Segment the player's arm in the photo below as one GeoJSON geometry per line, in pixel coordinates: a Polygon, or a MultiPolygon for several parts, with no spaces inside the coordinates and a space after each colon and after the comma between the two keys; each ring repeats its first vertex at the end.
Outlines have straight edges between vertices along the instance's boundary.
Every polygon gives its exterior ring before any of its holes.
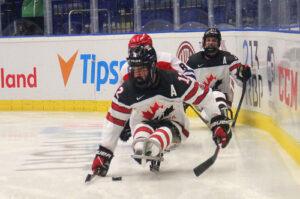
{"type": "Polygon", "coordinates": [[[180,60],[176,57],[172,55],[171,62],[171,66],[178,72],[184,74],[184,75],[193,79],[197,79],[195,77],[194,70],[186,64],[180,60]]]}
{"type": "Polygon", "coordinates": [[[232,135],[231,130],[229,124],[228,118],[222,115],[218,107],[218,105],[211,89],[207,85],[199,84],[199,83],[195,81],[191,81],[190,85],[186,92],[184,97],[184,101],[189,104],[193,104],[195,106],[200,109],[203,109],[207,114],[210,119],[210,126],[212,131],[213,137],[213,139],[217,144],[220,143],[222,144],[222,147],[227,147],[226,146],[230,140],[232,135]]]}
{"type": "Polygon", "coordinates": [[[132,110],[131,108],[123,104],[119,100],[119,96],[123,94],[124,89],[121,85],[117,91],[113,99],[112,104],[107,114],[104,124],[104,128],[100,145],[96,153],[92,166],[93,173],[102,176],[106,176],[112,157],[113,159],[113,153],[117,145],[118,139],[122,130],[129,118],[132,110]]]}
{"type": "Polygon", "coordinates": [[[245,65],[241,64],[241,63],[236,56],[232,55],[230,55],[229,57],[228,55],[229,63],[232,63],[229,65],[229,69],[231,77],[241,86],[241,82],[246,82],[251,76],[251,71],[250,67],[246,64],[245,65]]]}

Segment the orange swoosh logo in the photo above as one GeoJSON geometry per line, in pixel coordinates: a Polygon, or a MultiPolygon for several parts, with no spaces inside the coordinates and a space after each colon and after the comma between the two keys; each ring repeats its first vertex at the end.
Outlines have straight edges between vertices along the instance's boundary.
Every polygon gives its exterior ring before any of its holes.
{"type": "Polygon", "coordinates": [[[66,87],[71,71],[74,65],[75,60],[78,52],[78,49],[76,52],[67,62],[58,54],[58,57],[59,61],[62,74],[64,82],[65,87],[66,87]]]}

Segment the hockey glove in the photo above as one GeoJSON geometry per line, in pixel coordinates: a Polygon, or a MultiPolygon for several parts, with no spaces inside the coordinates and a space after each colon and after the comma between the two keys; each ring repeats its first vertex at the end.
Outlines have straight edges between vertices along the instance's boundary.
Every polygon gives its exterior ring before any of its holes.
{"type": "Polygon", "coordinates": [[[217,145],[220,143],[221,143],[222,148],[225,148],[229,142],[232,136],[232,134],[228,119],[224,116],[222,114],[211,119],[211,128],[213,136],[213,139],[217,145]]]}
{"type": "Polygon", "coordinates": [[[99,149],[98,149],[93,162],[92,166],[92,170],[94,174],[105,177],[108,171],[111,160],[113,157],[113,153],[108,149],[104,147],[100,146],[99,145],[99,149]]]}
{"type": "Polygon", "coordinates": [[[250,67],[246,64],[245,65],[241,65],[238,69],[238,73],[236,74],[238,74],[238,78],[243,81],[247,81],[251,76],[251,71],[250,67]]]}
{"type": "Polygon", "coordinates": [[[131,130],[129,124],[129,119],[128,121],[124,127],[120,135],[120,139],[125,142],[129,141],[128,140],[131,136],[131,130]]]}

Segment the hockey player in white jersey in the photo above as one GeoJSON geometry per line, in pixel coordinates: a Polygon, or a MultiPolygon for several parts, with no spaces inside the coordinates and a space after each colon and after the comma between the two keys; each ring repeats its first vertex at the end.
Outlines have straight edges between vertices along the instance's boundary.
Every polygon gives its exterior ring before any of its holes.
{"type": "MultiPolygon", "coordinates": [[[[187,65],[191,67],[194,71],[196,78],[199,83],[205,84],[212,88],[215,96],[218,101],[219,105],[223,107],[222,109],[225,115],[227,115],[227,110],[231,111],[231,107],[233,99],[233,86],[234,82],[241,86],[243,82],[248,80],[251,76],[251,71],[249,65],[242,65],[236,56],[229,52],[225,51],[219,49],[221,42],[221,35],[220,31],[216,28],[208,28],[204,34],[202,41],[202,43],[204,50],[194,54],[190,56],[188,62],[187,60],[187,65]]],[[[201,113],[203,117],[206,118],[206,114],[205,111],[201,113]]]]}
{"type": "Polygon", "coordinates": [[[92,170],[95,175],[106,176],[114,152],[117,145],[119,136],[126,122],[130,119],[130,126],[133,131],[133,144],[132,144],[135,160],[140,163],[144,160],[150,160],[152,166],[152,162],[160,162],[163,153],[167,150],[174,144],[179,144],[189,136],[189,122],[182,105],[183,101],[205,110],[210,120],[213,140],[217,143],[221,143],[222,147],[226,147],[232,135],[231,130],[226,117],[221,114],[214,97],[209,87],[201,84],[194,80],[174,71],[161,69],[157,68],[157,59],[155,51],[153,47],[149,45],[142,45],[130,50],[127,60],[129,64],[130,78],[121,85],[116,92],[113,98],[111,107],[107,114],[104,126],[101,143],[93,161],[92,170]]]}
{"type": "MultiPolygon", "coordinates": [[[[179,72],[191,78],[195,79],[194,71],[183,62],[180,60],[175,56],[170,53],[166,52],[156,52],[157,58],[157,68],[170,70],[179,72]]],[[[151,37],[146,33],[142,33],[144,34],[135,34],[130,40],[128,44],[128,50],[130,50],[140,45],[149,45],[153,46],[153,42],[151,37]]],[[[130,77],[130,73],[128,69],[128,63],[125,63],[122,68],[120,72],[120,85],[124,82],[130,77]]],[[[131,130],[129,127],[129,123],[127,123],[124,128],[121,134],[120,133],[120,138],[122,141],[126,141],[130,138],[131,134],[131,130]]]]}

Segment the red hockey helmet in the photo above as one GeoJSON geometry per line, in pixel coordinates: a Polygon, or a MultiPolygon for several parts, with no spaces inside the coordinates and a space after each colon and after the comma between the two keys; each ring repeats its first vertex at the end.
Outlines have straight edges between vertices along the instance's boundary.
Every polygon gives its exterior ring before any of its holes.
{"type": "Polygon", "coordinates": [[[137,34],[132,37],[129,42],[128,46],[129,50],[141,45],[151,45],[152,47],[152,38],[146,33],[142,33],[144,34],[137,34]]]}

